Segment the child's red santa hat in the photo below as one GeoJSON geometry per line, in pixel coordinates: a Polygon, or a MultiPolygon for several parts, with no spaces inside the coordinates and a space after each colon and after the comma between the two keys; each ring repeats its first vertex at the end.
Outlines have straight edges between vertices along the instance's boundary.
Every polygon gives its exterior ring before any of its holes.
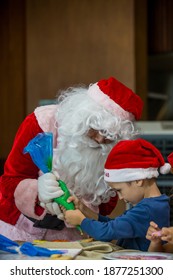
{"type": "Polygon", "coordinates": [[[110,111],[115,115],[116,115],[120,116],[122,120],[129,120],[133,121],[135,120],[139,120],[141,116],[143,107],[143,102],[141,98],[130,89],[114,78],[110,77],[109,79],[101,80],[98,82],[89,86],[88,93],[91,98],[92,98],[106,109],[110,111]]]}
{"type": "Polygon", "coordinates": [[[165,163],[164,159],[162,155],[158,149],[149,142],[143,139],[139,139],[133,140],[123,140],[116,144],[113,148],[109,154],[105,164],[104,177],[105,181],[110,182],[126,182],[143,179],[157,178],[159,174],[158,169],[160,169],[160,174],[165,174],[169,173],[171,167],[169,163],[165,163]]]}

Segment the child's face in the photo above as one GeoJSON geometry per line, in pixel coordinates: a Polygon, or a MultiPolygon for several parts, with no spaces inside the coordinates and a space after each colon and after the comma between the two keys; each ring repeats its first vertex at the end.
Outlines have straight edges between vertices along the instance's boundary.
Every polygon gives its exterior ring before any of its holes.
{"type": "Polygon", "coordinates": [[[141,185],[141,180],[139,180],[137,181],[116,183],[114,182],[109,183],[109,186],[114,189],[115,189],[117,193],[120,200],[122,200],[122,199],[127,203],[131,203],[133,206],[140,202],[144,197],[144,191],[142,186],[141,185]]]}

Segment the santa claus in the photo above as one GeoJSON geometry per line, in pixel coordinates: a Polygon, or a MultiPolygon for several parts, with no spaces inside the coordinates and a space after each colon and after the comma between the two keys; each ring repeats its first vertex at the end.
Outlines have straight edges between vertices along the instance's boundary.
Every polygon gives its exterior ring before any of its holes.
{"type": "Polygon", "coordinates": [[[62,191],[57,182],[59,178],[66,183],[71,193],[78,197],[89,207],[96,212],[106,215],[110,214],[115,207],[117,202],[117,198],[116,193],[107,186],[103,179],[104,164],[108,154],[115,143],[122,139],[134,138],[138,133],[135,127],[135,121],[140,119],[142,111],[143,105],[141,98],[130,89],[116,79],[112,77],[111,78],[100,81],[87,87],[84,86],[72,87],[64,91],[60,94],[56,104],[38,107],[34,112],[27,116],[21,125],[16,135],[12,149],[6,161],[4,168],[4,173],[0,179],[0,233],[13,240],[33,241],[34,239],[55,240],[77,240],[81,238],[80,234],[76,228],[71,228],[62,221],[62,214],[57,203],[53,202],[53,199],[62,195],[62,191]],[[52,132],[54,149],[53,158],[53,169],[51,173],[42,174],[38,168],[33,162],[29,154],[24,154],[23,151],[30,140],[36,136],[39,132],[52,132]]]}

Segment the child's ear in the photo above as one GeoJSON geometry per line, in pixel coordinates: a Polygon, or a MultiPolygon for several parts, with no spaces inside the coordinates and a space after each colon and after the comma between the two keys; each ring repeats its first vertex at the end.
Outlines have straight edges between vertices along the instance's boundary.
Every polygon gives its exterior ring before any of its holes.
{"type": "Polygon", "coordinates": [[[137,186],[140,187],[143,185],[143,180],[141,179],[142,180],[137,180],[135,181],[137,186]]]}

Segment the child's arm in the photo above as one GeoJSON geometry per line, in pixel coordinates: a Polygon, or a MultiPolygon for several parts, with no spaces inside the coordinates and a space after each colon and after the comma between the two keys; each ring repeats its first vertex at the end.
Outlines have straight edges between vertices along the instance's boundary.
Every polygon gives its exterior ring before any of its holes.
{"type": "Polygon", "coordinates": [[[161,237],[161,232],[157,224],[152,221],[151,220],[146,236],[147,239],[151,241],[149,246],[148,251],[153,252],[161,252],[163,251],[163,247],[161,237]]]}
{"type": "Polygon", "coordinates": [[[73,202],[75,206],[75,210],[67,210],[63,207],[61,207],[62,212],[63,210],[65,221],[68,223],[72,225],[81,225],[82,221],[87,217],[93,219],[93,217],[96,221],[98,218],[98,214],[97,214],[90,209],[80,201],[79,200],[79,199],[73,196],[70,196],[67,201],[68,202],[73,202]]]}
{"type": "Polygon", "coordinates": [[[76,210],[66,210],[64,213],[64,217],[66,222],[71,225],[78,226],[76,225],[81,225],[82,222],[85,217],[79,209],[74,209],[76,210]]]}
{"type": "Polygon", "coordinates": [[[173,244],[169,243],[167,243],[163,245],[163,251],[167,253],[173,253],[173,244]]]}
{"type": "Polygon", "coordinates": [[[162,235],[161,234],[161,239],[164,241],[166,241],[172,244],[173,244],[173,227],[163,227],[161,231],[162,235]]]}
{"type": "Polygon", "coordinates": [[[75,226],[80,225],[81,225],[82,221],[86,218],[83,214],[79,209],[75,209],[77,210],[69,210],[65,211],[64,215],[65,219],[66,222],[70,224],[75,226]]]}
{"type": "Polygon", "coordinates": [[[163,251],[169,253],[173,253],[173,227],[167,227],[169,228],[163,227],[161,231],[161,239],[162,241],[166,241],[168,242],[164,244],[163,247],[163,251]]]}
{"type": "Polygon", "coordinates": [[[93,219],[98,220],[98,214],[93,211],[80,201],[79,200],[79,199],[73,196],[72,196],[68,198],[68,202],[71,202],[71,200],[74,204],[76,209],[78,209],[88,218],[89,218],[93,219]]]}

